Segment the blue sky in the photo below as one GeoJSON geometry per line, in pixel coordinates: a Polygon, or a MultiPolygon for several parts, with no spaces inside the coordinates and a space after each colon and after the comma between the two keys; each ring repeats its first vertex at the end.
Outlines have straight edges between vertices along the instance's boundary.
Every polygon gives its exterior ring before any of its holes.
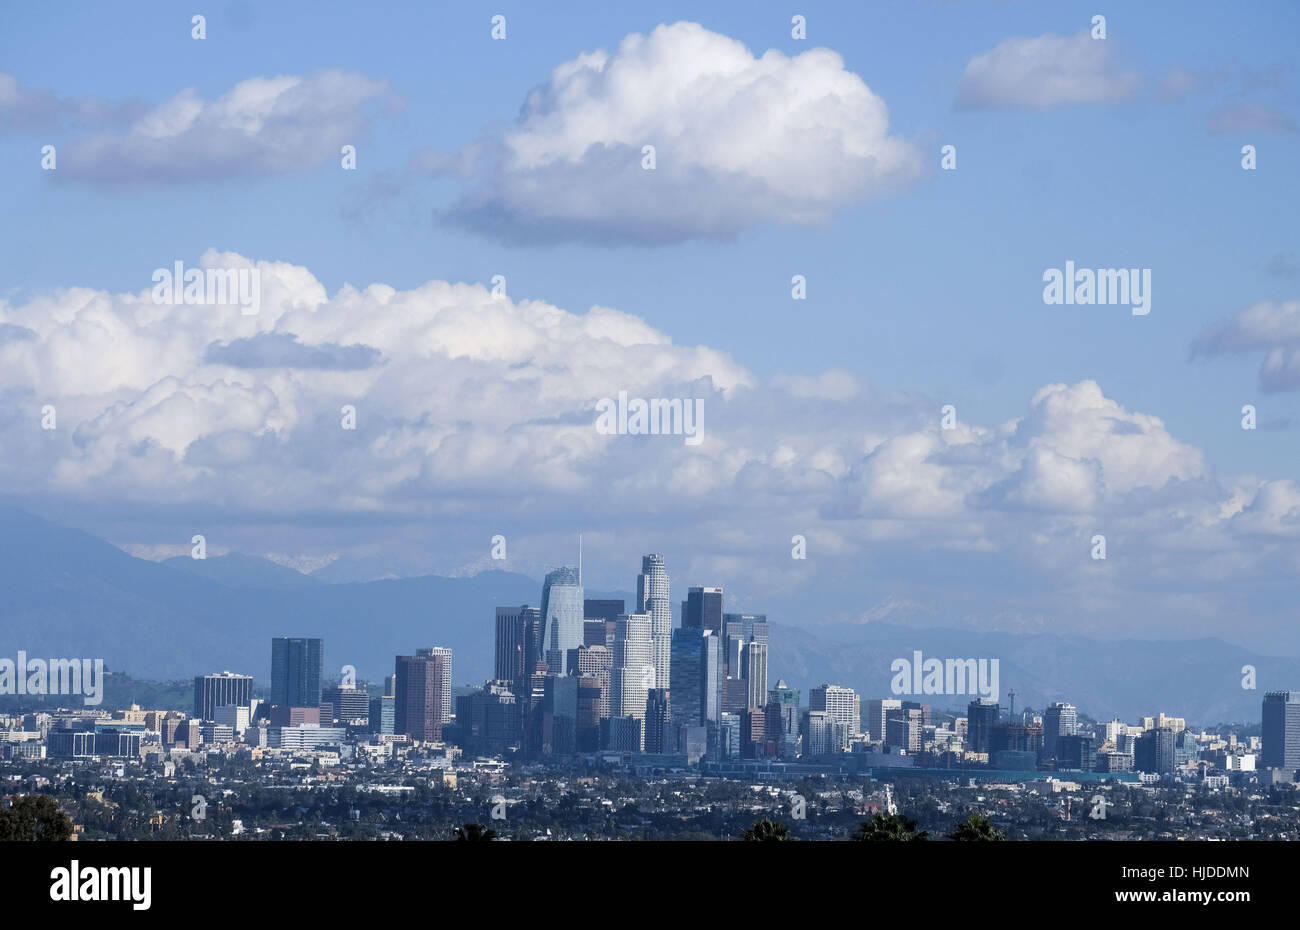
{"type": "MultiPolygon", "coordinates": [[[[681,346],[717,349],[761,384],[836,370],[918,412],[954,403],[961,421],[989,429],[1025,414],[1043,386],[1091,381],[1124,410],[1160,418],[1169,437],[1204,454],[1204,468],[1169,473],[1219,483],[1218,500],[1233,500],[1240,482],[1294,480],[1300,407],[1294,388],[1263,391],[1259,371],[1267,351],[1288,352],[1291,340],[1191,355],[1193,342],[1249,306],[1271,301],[1282,318],[1300,290],[1299,241],[1300,87],[1294,66],[1300,11],[1292,2],[1117,4],[950,3],[746,4],[382,4],[216,4],[206,7],[207,39],[191,40],[189,14],[169,4],[14,5],[1,13],[0,67],[26,95],[156,108],[188,89],[209,102],[249,79],[344,71],[386,86],[354,108],[358,170],[341,171],[336,150],[283,171],[245,170],[234,156],[193,180],[111,183],[93,171],[39,171],[40,146],[53,143],[70,159],[87,137],[124,132],[125,119],[86,128],[35,102],[27,122],[0,122],[3,275],[0,296],[13,309],[72,285],[120,295],[145,290],[152,270],[215,250],[306,268],[332,297],[344,283],[412,289],[432,280],[483,283],[503,273],[512,300],[539,300],[579,315],[596,305],[621,310],[681,346]],[[888,137],[913,150],[912,176],[867,194],[832,195],[815,222],[783,222],[776,209],[723,235],[691,235],[649,246],[613,234],[601,243],[559,235],[519,244],[434,216],[451,208],[468,185],[451,173],[407,175],[415,152],[453,153],[516,130],[526,100],[563,62],[681,20],[740,42],[757,57],[772,48],[792,57],[824,45],[888,107],[888,137]],[[1095,13],[1107,15],[1106,60],[1078,81],[1111,80],[1103,100],[957,105],[970,62],[1010,40],[1084,35],[1095,13]],[[1114,306],[1045,306],[1041,275],[1069,260],[1082,267],[1150,267],[1154,293],[1148,317],[1114,306]],[[1241,405],[1256,404],[1263,429],[1241,430],[1241,405]],[[939,148],[957,146],[957,170],[939,170],[939,148]],[[807,276],[808,300],[790,300],[793,274],[807,276]],[[807,41],[791,38],[792,14],[807,16],[807,41]],[[490,19],[506,15],[508,39],[492,41],[490,19]],[[1241,170],[1244,144],[1257,146],[1258,169],[1241,170]],[[400,180],[395,197],[374,198],[375,184],[400,180]]],[[[96,495],[85,486],[14,477],[10,486],[57,509],[96,495]]],[[[1295,566],[1289,504],[1284,507],[1267,578],[1280,583],[1295,566]]],[[[647,551],[668,546],[594,508],[585,519],[647,551]]],[[[118,523],[98,526],[124,543],[159,546],[165,533],[118,523]]],[[[236,548],[294,554],[293,533],[272,543],[246,533],[236,548]]],[[[735,557],[720,542],[689,562],[723,572],[735,557]]],[[[269,520],[254,501],[229,497],[231,522],[269,520]]],[[[1140,485],[1117,471],[1143,468],[1139,459],[1107,467],[1109,491],[1140,485]]],[[[431,546],[427,568],[444,570],[467,554],[431,546]]],[[[364,507],[404,513],[399,503],[370,501],[364,507]]],[[[973,551],[1002,546],[983,531],[973,551]]],[[[895,596],[883,579],[869,599],[895,596]]],[[[606,223],[640,223],[631,209],[606,223]]],[[[1027,526],[1005,531],[1024,540],[1037,530],[1027,526]]],[[[522,499],[557,488],[545,480],[522,499]]],[[[1239,536],[1239,553],[1261,545],[1239,536]]],[[[1185,514],[1181,503],[1150,505],[1185,514]]]]}

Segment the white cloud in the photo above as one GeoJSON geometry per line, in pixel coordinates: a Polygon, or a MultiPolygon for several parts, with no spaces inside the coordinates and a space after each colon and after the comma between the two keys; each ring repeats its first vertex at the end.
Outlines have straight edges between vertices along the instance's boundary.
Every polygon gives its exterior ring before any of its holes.
{"type": "Polygon", "coordinates": [[[449,212],[449,218],[486,233],[515,238],[575,238],[598,242],[664,243],[698,237],[723,237],[762,223],[823,223],[841,206],[880,192],[895,190],[921,174],[919,150],[890,133],[887,106],[833,51],[817,47],[792,58],[773,49],[756,58],[741,42],[685,21],[625,37],[616,52],[588,52],[554,69],[548,82],[529,93],[516,125],[472,150],[483,157],[476,179],[449,212]],[[642,170],[642,147],[655,146],[656,169],[642,170]]]}
{"type": "Polygon", "coordinates": [[[958,83],[956,103],[959,107],[1020,108],[1043,109],[1061,105],[1120,101],[1132,97],[1139,81],[1134,73],[1122,70],[1115,64],[1111,40],[1096,40],[1086,31],[1070,38],[1048,34],[1033,38],[1017,37],[1006,39],[992,50],[971,59],[958,83]]]}
{"type": "Polygon", "coordinates": [[[1261,301],[1240,310],[1230,318],[1207,327],[1191,344],[1192,357],[1261,351],[1265,352],[1259,373],[1260,388],[1266,392],[1300,390],[1300,300],[1284,301],[1261,301]]]}
{"type": "MultiPolygon", "coordinates": [[[[1047,385],[1033,395],[1023,416],[1003,424],[942,430],[937,401],[880,390],[865,375],[839,371],[758,379],[725,353],[706,346],[680,346],[639,318],[601,306],[576,314],[539,300],[494,299],[485,286],[434,281],[403,291],[383,284],[327,290],[303,267],[209,251],[200,267],[257,267],[262,279],[262,313],[243,317],[238,307],[155,306],[147,269],[135,295],[72,288],[0,308],[0,486],[23,497],[129,509],[138,546],[178,544],[173,538],[140,538],[145,512],[206,513],[209,521],[248,522],[280,558],[372,564],[378,539],[386,558],[420,563],[419,546],[438,550],[443,571],[475,563],[483,554],[399,529],[404,525],[471,527],[478,542],[508,530],[513,551],[536,553],[554,526],[592,526],[593,554],[638,545],[637,532],[680,541],[689,565],[723,567],[787,552],[791,533],[806,534],[815,560],[775,564],[758,586],[803,585],[865,557],[910,550],[905,570],[916,576],[949,559],[994,559],[979,574],[1033,571],[1063,590],[1089,585],[1086,603],[1100,603],[1150,579],[1239,578],[1255,570],[1266,549],[1298,540],[1295,485],[1243,477],[1222,487],[1197,449],[1175,439],[1157,417],[1126,409],[1092,381],[1047,385]],[[676,437],[603,436],[595,430],[595,401],[624,389],[632,396],[704,399],[705,441],[688,447],[676,437]],[[1087,541],[1102,526],[1117,554],[1106,588],[1098,589],[1087,541]],[[39,428],[44,404],[57,406],[58,429],[39,428]],[[341,429],[340,407],[356,406],[357,431],[341,429]],[[365,518],[384,528],[381,537],[358,530],[365,518]],[[267,528],[297,527],[286,540],[267,528]]],[[[1052,610],[1038,602],[1013,606],[1028,616],[1052,610]]],[[[231,545],[228,534],[213,532],[209,544],[231,545]]],[[[900,581],[898,596],[918,597],[900,581]]],[[[840,605],[855,617],[862,605],[840,605]]]]}
{"type": "Polygon", "coordinates": [[[334,69],[310,76],[285,75],[244,80],[215,100],[202,100],[191,88],[139,115],[127,128],[74,139],[60,147],[59,175],[100,181],[147,183],[283,174],[310,169],[339,156],[343,144],[356,144],[368,131],[371,107],[396,103],[385,82],[334,69]]]}

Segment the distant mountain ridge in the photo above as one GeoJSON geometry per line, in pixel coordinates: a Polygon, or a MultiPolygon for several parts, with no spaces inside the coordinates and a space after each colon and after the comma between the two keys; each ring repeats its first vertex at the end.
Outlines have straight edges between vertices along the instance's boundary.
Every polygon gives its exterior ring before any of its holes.
{"type": "MultiPolygon", "coordinates": [[[[245,555],[152,562],[134,557],[85,532],[53,524],[20,510],[0,507],[0,656],[14,656],[19,648],[34,656],[103,658],[108,667],[140,678],[171,679],[227,669],[269,678],[269,638],[278,635],[310,635],[324,638],[327,676],[350,664],[372,681],[392,672],[393,656],[434,644],[453,648],[456,684],[479,682],[492,676],[496,606],[540,603],[541,581],[516,573],[495,570],[460,579],[431,576],[332,585],[269,561],[245,555]]],[[[1215,639],[1180,641],[1107,641],[1046,633],[1005,633],[874,623],[830,625],[812,630],[783,624],[773,617],[769,686],[781,679],[803,691],[824,681],[852,686],[866,698],[890,696],[891,662],[920,650],[928,658],[998,658],[1002,704],[1014,687],[1018,706],[1043,707],[1049,700],[1068,700],[1093,717],[1127,719],[1162,711],[1200,723],[1258,720],[1264,689],[1300,687],[1300,660],[1265,656],[1215,639]],[[1247,664],[1257,669],[1258,691],[1241,689],[1242,669],[1247,664]]],[[[968,697],[917,696],[936,707],[964,707],[968,697]]],[[[589,596],[624,597],[631,607],[630,593],[590,591],[589,596]]]]}

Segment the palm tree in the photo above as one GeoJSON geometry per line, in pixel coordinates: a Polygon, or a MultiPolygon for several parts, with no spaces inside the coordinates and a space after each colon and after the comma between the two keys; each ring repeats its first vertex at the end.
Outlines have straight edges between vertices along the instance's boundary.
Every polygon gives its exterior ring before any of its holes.
{"type": "Polygon", "coordinates": [[[743,840],[748,841],[789,841],[788,829],[784,824],[765,818],[755,822],[752,828],[746,829],[743,834],[743,840]]]}
{"type": "Polygon", "coordinates": [[[496,831],[477,823],[468,823],[455,829],[456,840],[460,842],[482,842],[495,840],[497,836],[496,831]]]}
{"type": "Polygon", "coordinates": [[[869,821],[862,822],[853,837],[854,841],[880,841],[891,842],[927,840],[929,834],[925,831],[918,832],[916,822],[900,814],[885,815],[878,813],[869,821]]]}
{"type": "Polygon", "coordinates": [[[953,832],[947,835],[949,839],[956,841],[1002,841],[1006,839],[1005,835],[999,830],[986,818],[977,813],[971,813],[966,820],[958,824],[953,832]]]}

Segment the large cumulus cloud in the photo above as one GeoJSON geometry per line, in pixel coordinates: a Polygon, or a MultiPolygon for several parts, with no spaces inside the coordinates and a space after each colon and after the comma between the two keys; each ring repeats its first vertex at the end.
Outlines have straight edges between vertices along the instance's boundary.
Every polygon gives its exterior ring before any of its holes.
{"type": "Polygon", "coordinates": [[[687,21],[627,36],[615,51],[587,52],[555,68],[547,82],[529,93],[516,124],[444,162],[476,176],[447,217],[477,230],[510,239],[579,238],[597,242],[664,243],[696,237],[722,237],[765,222],[819,223],[844,204],[904,185],[920,173],[920,154],[912,145],[890,133],[887,104],[831,50],[817,47],[792,58],[772,49],[757,57],[740,42],[687,21]],[[642,169],[642,148],[655,146],[656,168],[642,169]]]}

